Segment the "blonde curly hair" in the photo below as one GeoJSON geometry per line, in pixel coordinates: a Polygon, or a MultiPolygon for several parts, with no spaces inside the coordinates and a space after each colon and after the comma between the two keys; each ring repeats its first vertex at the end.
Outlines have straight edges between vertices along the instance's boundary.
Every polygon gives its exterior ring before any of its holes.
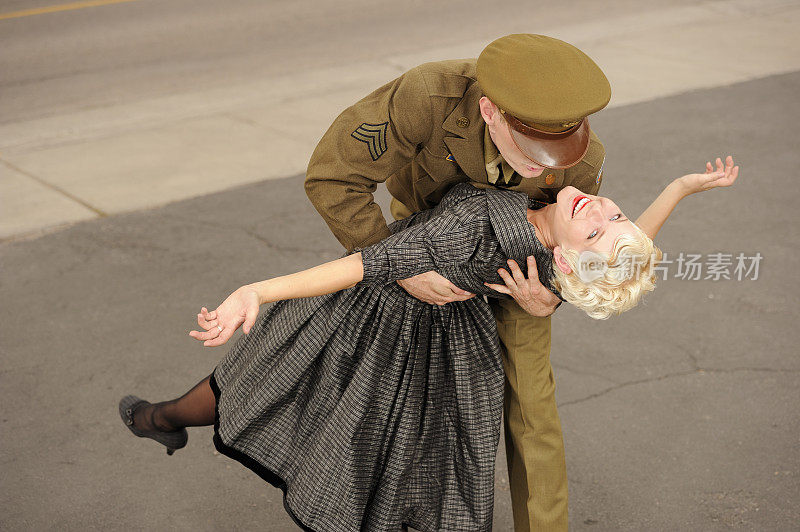
{"type": "Polygon", "coordinates": [[[553,267],[554,275],[553,284],[566,301],[583,310],[593,319],[606,319],[613,315],[617,315],[634,307],[645,293],[655,289],[655,275],[653,267],[662,257],[662,252],[642,230],[634,224],[635,234],[623,233],[615,241],[610,255],[606,253],[598,255],[604,263],[594,280],[586,281],[581,278],[578,272],[582,266],[580,254],[574,250],[562,250],[562,254],[572,270],[568,275],[562,272],[554,262],[553,267]]]}

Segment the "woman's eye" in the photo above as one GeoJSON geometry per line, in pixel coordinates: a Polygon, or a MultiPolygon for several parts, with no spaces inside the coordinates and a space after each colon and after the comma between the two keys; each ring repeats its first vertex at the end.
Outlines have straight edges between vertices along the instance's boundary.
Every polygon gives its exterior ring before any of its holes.
{"type": "Polygon", "coordinates": [[[618,213],[609,220],[614,221],[615,221],[621,217],[621,213],[618,213]]]}
{"type": "Polygon", "coordinates": [[[598,233],[598,231],[596,230],[589,235],[587,239],[590,239],[595,237],[598,233]]]}

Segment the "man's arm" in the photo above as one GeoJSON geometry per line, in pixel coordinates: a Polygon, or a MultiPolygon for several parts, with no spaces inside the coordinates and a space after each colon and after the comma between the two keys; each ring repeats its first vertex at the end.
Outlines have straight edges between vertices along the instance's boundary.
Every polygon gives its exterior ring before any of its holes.
{"type": "MultiPolygon", "coordinates": [[[[373,194],[379,182],[383,182],[413,159],[421,146],[430,138],[434,122],[431,111],[430,95],[419,69],[412,69],[401,77],[385,85],[344,111],[333,123],[316,148],[309,163],[305,185],[307,195],[339,241],[348,251],[369,246],[389,236],[390,232],[380,209],[374,202],[373,194]]],[[[431,304],[443,304],[453,301],[468,299],[474,295],[459,288],[436,272],[432,271],[397,282],[412,296],[431,304]]]]}
{"type": "Polygon", "coordinates": [[[341,113],[335,120],[318,144],[309,162],[305,184],[306,193],[335,236],[348,251],[367,246],[381,240],[390,234],[380,208],[374,201],[373,194],[378,184],[409,163],[417,155],[418,147],[428,141],[433,127],[430,98],[423,78],[418,69],[413,69],[402,76],[378,89],[341,113]]]}

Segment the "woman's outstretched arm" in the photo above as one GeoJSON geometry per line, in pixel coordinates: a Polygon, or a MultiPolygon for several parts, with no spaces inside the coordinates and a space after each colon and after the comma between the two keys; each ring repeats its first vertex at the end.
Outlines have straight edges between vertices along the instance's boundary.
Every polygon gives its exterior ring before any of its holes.
{"type": "Polygon", "coordinates": [[[640,216],[636,221],[637,225],[653,240],[677,204],[688,195],[718,187],[726,187],[732,185],[738,175],[739,166],[734,166],[733,157],[727,156],[724,166],[720,158],[716,158],[716,171],[710,162],[707,162],[705,174],[689,174],[676,179],[668,185],[650,206],[640,216]]]}
{"type": "Polygon", "coordinates": [[[353,287],[363,279],[362,253],[358,252],[296,273],[254,283],[246,286],[255,290],[259,297],[259,304],[291,299],[318,296],[353,287]]]}
{"type": "Polygon", "coordinates": [[[198,323],[205,331],[190,331],[189,335],[203,342],[205,346],[218,346],[224,344],[233,334],[238,327],[243,324],[243,331],[248,335],[255,322],[261,304],[283,300],[323,295],[352,287],[363,279],[362,253],[358,252],[303,271],[243,286],[235,291],[218,307],[210,313],[204,306],[197,316],[198,323]]]}

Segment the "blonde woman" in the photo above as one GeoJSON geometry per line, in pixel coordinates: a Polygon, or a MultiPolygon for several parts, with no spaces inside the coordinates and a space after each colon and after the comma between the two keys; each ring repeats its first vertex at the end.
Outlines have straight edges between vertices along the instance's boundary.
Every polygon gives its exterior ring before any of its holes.
{"type": "Polygon", "coordinates": [[[701,174],[686,175],[672,182],[634,224],[607,198],[586,195],[571,186],[559,191],[556,204],[530,206],[525,194],[499,189],[479,189],[465,183],[454,186],[437,207],[390,225],[393,234],[381,242],[312,269],[240,287],[211,313],[204,307],[196,318],[203,330],[189,333],[207,346],[222,346],[241,325],[245,333],[211,374],[179,399],[153,404],[130,395],[120,400],[120,415],[134,435],[155,439],[171,452],[187,443],[186,427],[214,424],[214,444],[220,452],[237,460],[283,491],[285,508],[301,529],[321,531],[366,530],[490,530],[492,522],[495,452],[499,440],[504,381],[495,318],[483,296],[435,307],[413,298],[393,281],[434,269],[465,290],[492,297],[513,297],[523,305],[546,287],[598,319],[632,308],[643,293],[653,289],[652,263],[659,255],[651,240],[680,199],[691,193],[732,184],[739,172],[730,158],[701,174]],[[582,261],[586,255],[606,261],[587,278],[582,261]],[[259,317],[260,304],[275,303],[259,317]]]}

